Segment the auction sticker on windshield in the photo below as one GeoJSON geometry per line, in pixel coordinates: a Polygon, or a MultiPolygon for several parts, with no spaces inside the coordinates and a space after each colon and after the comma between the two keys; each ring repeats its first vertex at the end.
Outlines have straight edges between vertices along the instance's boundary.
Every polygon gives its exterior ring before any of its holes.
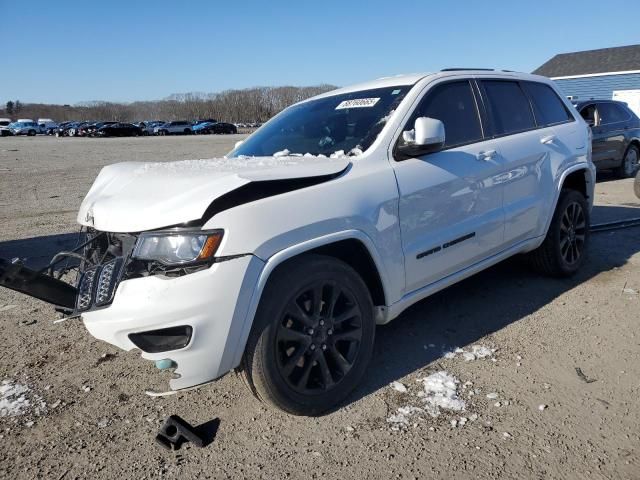
{"type": "Polygon", "coordinates": [[[372,107],[381,99],[379,98],[363,98],[359,99],[343,100],[335,109],[359,108],[363,108],[372,107]]]}

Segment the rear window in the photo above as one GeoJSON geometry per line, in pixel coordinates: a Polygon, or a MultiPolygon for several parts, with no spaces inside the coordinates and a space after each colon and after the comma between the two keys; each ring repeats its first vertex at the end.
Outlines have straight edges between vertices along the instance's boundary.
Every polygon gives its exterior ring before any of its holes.
{"type": "Polygon", "coordinates": [[[526,96],[517,82],[507,81],[496,81],[486,80],[482,82],[487,98],[489,112],[492,118],[493,130],[493,135],[504,135],[523,131],[535,128],[536,126],[529,102],[526,96]]]}
{"type": "Polygon", "coordinates": [[[621,122],[628,120],[630,116],[625,109],[618,105],[613,103],[597,103],[597,109],[600,117],[600,121],[601,125],[621,122]]]}
{"type": "Polygon", "coordinates": [[[572,119],[564,104],[553,89],[547,85],[540,83],[530,82],[526,82],[522,85],[531,98],[533,109],[538,126],[547,126],[566,122],[572,119]]]}

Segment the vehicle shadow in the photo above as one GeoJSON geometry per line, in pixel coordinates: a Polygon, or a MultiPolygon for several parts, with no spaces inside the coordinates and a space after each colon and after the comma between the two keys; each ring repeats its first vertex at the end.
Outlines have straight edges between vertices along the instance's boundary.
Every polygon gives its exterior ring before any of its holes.
{"type": "MultiPolygon", "coordinates": [[[[76,232],[42,236],[23,239],[0,242],[0,258],[11,260],[18,257],[27,267],[37,270],[47,267],[53,256],[59,252],[71,250],[79,244],[79,234],[76,232]]],[[[61,262],[60,266],[65,264],[67,262],[61,262]]],[[[69,264],[74,263],[70,261],[69,264]]]]}
{"type": "MultiPolygon", "coordinates": [[[[592,234],[587,262],[577,275],[568,279],[558,279],[546,277],[533,272],[520,257],[514,257],[446,289],[414,305],[392,322],[377,328],[373,357],[362,383],[344,404],[349,404],[388,386],[391,382],[429,366],[439,367],[436,362],[447,352],[455,348],[473,345],[485,337],[528,316],[566,292],[602,273],[624,265],[629,258],[640,251],[640,226],[630,229],[597,233],[592,234]]],[[[598,210],[615,210],[615,212],[598,212],[600,217],[612,221],[626,209],[621,207],[596,206],[598,210]]]]}
{"type": "Polygon", "coordinates": [[[618,181],[622,179],[612,170],[598,170],[596,177],[596,183],[604,183],[618,181]]]}

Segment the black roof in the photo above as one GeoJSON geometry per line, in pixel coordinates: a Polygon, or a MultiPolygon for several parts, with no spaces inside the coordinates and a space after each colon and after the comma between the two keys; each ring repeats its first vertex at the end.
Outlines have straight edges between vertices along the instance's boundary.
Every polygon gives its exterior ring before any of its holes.
{"type": "Polygon", "coordinates": [[[640,44],[626,46],[559,54],[555,56],[531,73],[550,77],[574,76],[601,73],[640,70],[640,44]]]}

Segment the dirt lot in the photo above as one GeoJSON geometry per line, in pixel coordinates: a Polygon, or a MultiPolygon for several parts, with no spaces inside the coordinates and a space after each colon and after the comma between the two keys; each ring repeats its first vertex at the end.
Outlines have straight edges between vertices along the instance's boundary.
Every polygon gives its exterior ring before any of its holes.
{"type": "MultiPolygon", "coordinates": [[[[0,417],[0,478],[451,478],[513,478],[640,479],[640,252],[640,228],[593,234],[588,265],[571,280],[554,280],[534,275],[515,258],[414,306],[394,322],[378,329],[375,356],[364,383],[340,410],[319,418],[296,418],[266,409],[253,398],[234,373],[204,388],[164,398],[148,398],[144,389],[163,385],[164,377],[134,352],[124,353],[91,338],[78,320],[53,324],[57,316],[46,304],[0,288],[0,321],[3,343],[0,360],[0,412],[16,414],[0,417]],[[168,414],[178,414],[194,424],[203,424],[210,440],[219,421],[214,441],[203,450],[187,445],[175,453],[161,449],[152,438],[168,414]],[[466,405],[464,411],[441,410],[438,416],[399,407],[424,406],[422,378],[443,370],[460,381],[453,386],[466,405]]],[[[70,241],[78,205],[101,166],[121,160],[161,160],[203,158],[224,154],[241,135],[118,139],[0,138],[0,257],[26,256],[31,264],[38,264],[70,241]]],[[[640,201],[633,195],[632,182],[606,178],[598,184],[594,223],[640,215],[640,201]]]]}

